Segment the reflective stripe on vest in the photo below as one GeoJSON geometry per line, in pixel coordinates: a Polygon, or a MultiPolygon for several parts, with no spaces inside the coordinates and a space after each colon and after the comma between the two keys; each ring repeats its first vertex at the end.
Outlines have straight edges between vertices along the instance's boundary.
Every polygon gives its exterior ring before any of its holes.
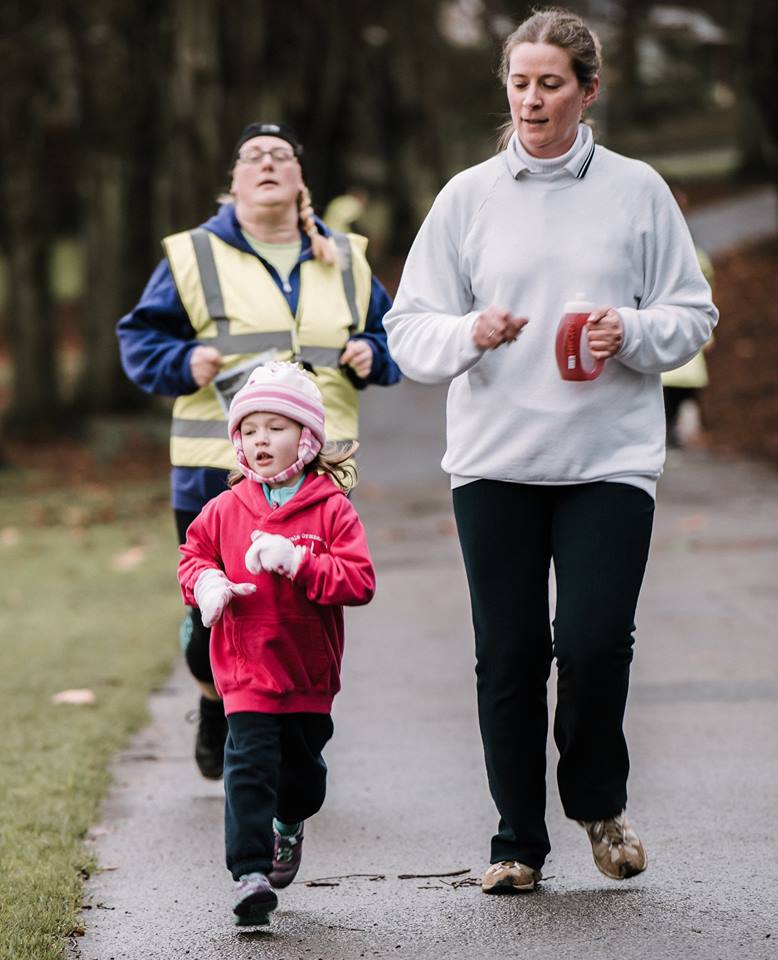
{"type": "MultiPolygon", "coordinates": [[[[315,380],[324,398],[327,438],[334,440],[356,440],[359,394],[337,363],[349,336],[364,329],[371,293],[371,273],[364,256],[365,239],[354,235],[336,235],[340,269],[310,259],[300,264],[300,293],[296,317],[291,314],[286,299],[258,257],[238,250],[202,228],[166,238],[163,242],[177,289],[199,342],[217,347],[224,357],[224,371],[251,362],[298,359],[314,368],[315,380]]],[[[224,413],[212,383],[190,395],[179,397],[174,404],[171,434],[171,458],[173,465],[227,468],[235,467],[234,452],[226,432],[224,413]]]]}

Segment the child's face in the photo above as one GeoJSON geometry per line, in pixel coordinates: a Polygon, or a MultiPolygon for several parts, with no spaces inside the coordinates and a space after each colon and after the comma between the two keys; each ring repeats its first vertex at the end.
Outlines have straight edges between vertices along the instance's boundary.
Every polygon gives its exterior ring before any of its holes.
{"type": "MultiPolygon", "coordinates": [[[[249,466],[261,478],[270,478],[292,465],[298,458],[298,451],[302,428],[300,424],[282,415],[273,413],[252,413],[242,420],[240,426],[242,448],[249,466]]],[[[288,482],[294,482],[294,477],[288,482]]]]}

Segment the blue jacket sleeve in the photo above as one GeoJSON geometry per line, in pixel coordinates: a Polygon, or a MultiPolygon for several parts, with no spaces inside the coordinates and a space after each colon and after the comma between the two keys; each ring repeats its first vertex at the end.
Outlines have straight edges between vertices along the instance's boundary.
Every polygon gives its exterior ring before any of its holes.
{"type": "Polygon", "coordinates": [[[190,354],[197,345],[195,334],[179,296],[167,260],[163,260],[156,267],[137,305],[117,323],[117,332],[122,366],[128,378],[147,393],[171,396],[190,394],[198,389],[191,375],[190,354]]]}
{"type": "Polygon", "coordinates": [[[383,324],[383,318],[392,305],[390,297],[380,282],[373,276],[371,280],[371,296],[364,330],[352,338],[368,340],[373,351],[373,362],[369,376],[365,379],[360,378],[350,367],[344,367],[346,374],[357,389],[362,389],[371,384],[388,386],[398,382],[401,378],[401,371],[390,355],[387,342],[387,337],[383,324]]]}

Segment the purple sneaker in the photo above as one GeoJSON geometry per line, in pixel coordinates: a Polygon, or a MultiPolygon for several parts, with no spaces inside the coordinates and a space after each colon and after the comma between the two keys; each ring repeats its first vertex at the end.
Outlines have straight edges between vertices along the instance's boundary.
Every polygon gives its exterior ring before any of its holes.
{"type": "Polygon", "coordinates": [[[278,899],[264,874],[257,872],[240,876],[236,892],[236,901],[233,909],[234,921],[237,926],[252,926],[269,924],[269,914],[278,906],[278,899]]]}
{"type": "Polygon", "coordinates": [[[302,856],[302,847],[304,832],[304,823],[301,822],[296,833],[290,836],[285,836],[279,833],[274,824],[274,849],[272,867],[267,878],[272,887],[279,889],[286,887],[292,883],[299,869],[302,856]]]}

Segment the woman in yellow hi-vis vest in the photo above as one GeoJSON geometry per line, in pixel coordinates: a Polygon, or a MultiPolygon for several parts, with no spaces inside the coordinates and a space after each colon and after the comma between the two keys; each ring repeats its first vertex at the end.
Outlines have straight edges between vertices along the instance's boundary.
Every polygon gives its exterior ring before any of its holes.
{"type": "MultiPolygon", "coordinates": [[[[283,123],[252,123],[243,130],[234,149],[230,190],[216,215],[198,228],[168,237],[162,242],[166,256],[153,273],[137,305],[116,327],[126,375],[146,392],[175,397],[171,426],[172,501],[180,543],[184,541],[187,527],[209,499],[226,489],[227,472],[234,466],[234,453],[226,430],[226,413],[231,399],[254,367],[266,360],[297,360],[313,373],[324,400],[328,441],[349,443],[357,439],[359,392],[369,384],[392,385],[401,375],[389,353],[382,321],[392,302],[366,262],[364,238],[351,234],[333,234],[313,213],[301,163],[303,148],[295,133],[283,123]]],[[[209,633],[194,608],[182,627],[182,644],[190,670],[202,687],[195,755],[201,774],[214,780],[222,775],[226,724],[220,700],[215,692],[209,657],[209,633]]]]}

